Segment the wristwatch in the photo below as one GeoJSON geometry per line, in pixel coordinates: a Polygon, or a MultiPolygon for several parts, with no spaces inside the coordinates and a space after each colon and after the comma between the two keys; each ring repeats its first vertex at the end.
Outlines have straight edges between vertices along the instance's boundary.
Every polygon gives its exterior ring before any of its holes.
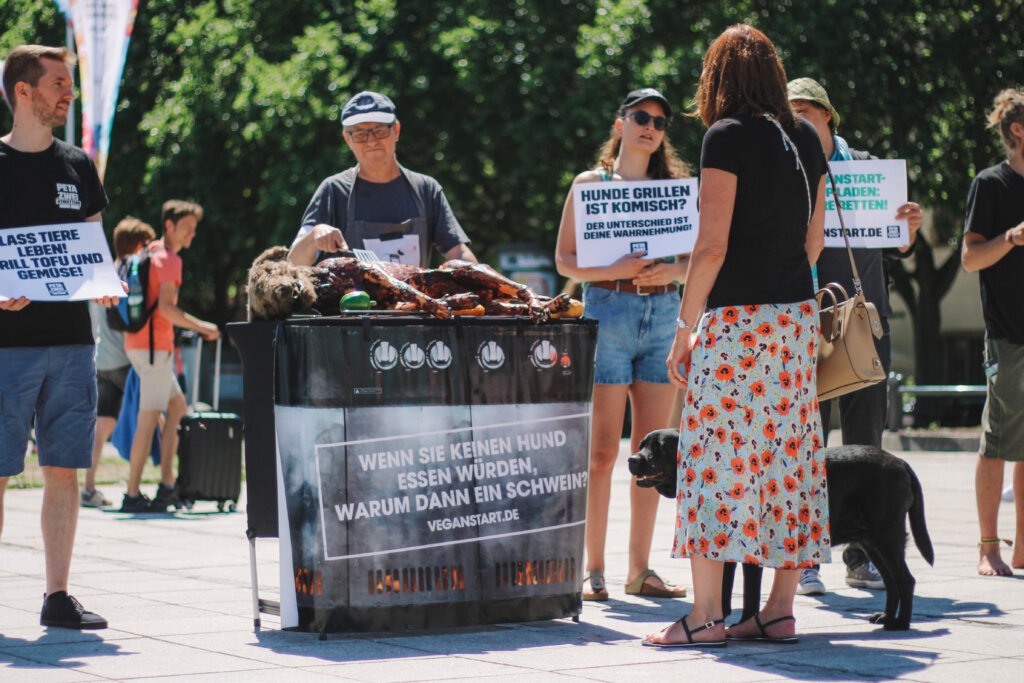
{"type": "Polygon", "coordinates": [[[693,327],[682,318],[677,318],[677,328],[680,329],[692,328],[693,327]]]}

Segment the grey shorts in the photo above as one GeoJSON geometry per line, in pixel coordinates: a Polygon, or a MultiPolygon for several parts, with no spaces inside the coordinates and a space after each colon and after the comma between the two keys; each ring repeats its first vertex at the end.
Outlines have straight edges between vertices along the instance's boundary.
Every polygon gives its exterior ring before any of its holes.
{"type": "Polygon", "coordinates": [[[130,365],[112,370],[96,370],[98,399],[97,406],[97,417],[107,417],[115,419],[119,416],[127,377],[130,365]]]}
{"type": "Polygon", "coordinates": [[[982,417],[982,436],[980,453],[983,457],[1015,462],[1024,462],[1024,345],[1017,345],[1005,339],[992,339],[985,337],[985,363],[987,378],[987,395],[982,417]]]}

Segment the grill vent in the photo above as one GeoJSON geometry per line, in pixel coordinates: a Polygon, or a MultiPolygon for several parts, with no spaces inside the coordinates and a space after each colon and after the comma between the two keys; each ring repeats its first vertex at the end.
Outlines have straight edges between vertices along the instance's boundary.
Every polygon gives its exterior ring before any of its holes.
{"type": "Polygon", "coordinates": [[[564,583],[574,583],[576,579],[575,558],[557,558],[542,560],[519,560],[507,562],[500,562],[495,564],[496,587],[520,587],[543,584],[564,583]]]}
{"type": "Polygon", "coordinates": [[[368,595],[387,594],[456,591],[464,591],[466,587],[466,578],[462,564],[453,566],[413,567],[386,569],[371,569],[368,573],[368,595]]]}

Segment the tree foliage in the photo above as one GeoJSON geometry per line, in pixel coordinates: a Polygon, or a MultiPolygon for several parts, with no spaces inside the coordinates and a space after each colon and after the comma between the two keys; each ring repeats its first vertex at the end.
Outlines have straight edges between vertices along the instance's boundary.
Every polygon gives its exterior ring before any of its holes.
{"type": "MultiPolygon", "coordinates": [[[[936,215],[910,264],[897,263],[895,285],[913,313],[925,369],[932,363],[926,347],[938,332],[938,305],[956,270],[956,253],[937,264],[936,247],[958,244],[968,183],[975,173],[1003,157],[997,139],[984,128],[984,112],[1000,88],[1024,83],[1021,0],[909,0],[744,0],[698,3],[661,0],[309,0],[299,3],[253,3],[240,0],[144,0],[140,5],[121,90],[106,182],[112,202],[105,219],[109,229],[128,212],[157,223],[160,203],[168,197],[193,197],[208,209],[199,234],[187,255],[183,305],[222,322],[242,317],[245,268],[265,246],[290,242],[308,200],[320,179],[353,163],[337,124],[342,103],[357,89],[377,89],[393,95],[404,128],[398,154],[405,165],[440,179],[477,252],[486,258],[494,245],[527,240],[553,248],[562,203],[572,176],[592,163],[626,91],[645,84],[663,89],[677,112],[669,132],[684,157],[696,166],[704,126],[689,116],[706,45],[728,25],[746,20],[774,39],[791,77],[810,76],[824,83],[843,119],[840,131],[857,148],[908,161],[910,195],[936,215]]],[[[63,43],[63,20],[50,2],[0,0],[0,50],[25,41],[63,43]]]]}

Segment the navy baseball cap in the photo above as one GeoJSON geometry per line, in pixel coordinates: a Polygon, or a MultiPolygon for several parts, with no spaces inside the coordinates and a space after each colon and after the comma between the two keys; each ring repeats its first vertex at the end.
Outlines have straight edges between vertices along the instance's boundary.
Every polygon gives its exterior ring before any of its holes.
{"type": "Polygon", "coordinates": [[[396,119],[396,109],[392,100],[383,94],[367,91],[363,91],[352,97],[345,105],[342,113],[341,124],[345,127],[368,122],[376,122],[390,124],[396,119]]]}
{"type": "Polygon", "coordinates": [[[623,111],[645,100],[655,100],[663,107],[666,117],[671,118],[672,114],[671,106],[668,101],[658,90],[651,88],[645,88],[630,91],[620,106],[623,111]]]}

